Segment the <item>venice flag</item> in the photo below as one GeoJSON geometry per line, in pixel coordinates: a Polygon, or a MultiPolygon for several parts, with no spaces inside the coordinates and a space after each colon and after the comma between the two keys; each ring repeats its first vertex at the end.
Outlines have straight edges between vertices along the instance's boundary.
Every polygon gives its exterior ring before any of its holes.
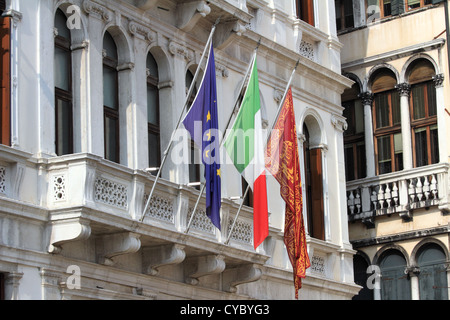
{"type": "Polygon", "coordinates": [[[302,212],[303,205],[297,139],[297,135],[291,87],[289,89],[287,95],[267,145],[266,154],[266,168],[276,179],[280,185],[280,194],[286,204],[285,215],[285,223],[284,240],[288,255],[293,268],[294,274],[295,296],[298,300],[298,291],[302,285],[302,278],[305,278],[306,273],[306,269],[310,267],[310,262],[307,251],[305,230],[302,212]]]}
{"type": "Polygon", "coordinates": [[[220,152],[219,154],[220,143],[218,139],[218,121],[217,102],[216,79],[215,62],[214,57],[213,46],[212,43],[206,70],[199,89],[189,111],[183,121],[184,126],[189,132],[193,140],[202,151],[202,161],[205,167],[206,201],[206,213],[215,227],[221,229],[220,217],[221,197],[221,183],[220,152]]]}
{"type": "Polygon", "coordinates": [[[256,249],[265,239],[268,235],[268,216],[267,199],[266,176],[264,160],[264,148],[263,139],[260,97],[256,58],[254,58],[250,80],[242,101],[239,112],[236,117],[234,124],[225,141],[225,148],[234,165],[250,186],[253,192],[254,216],[253,220],[254,248],[256,249]]]}

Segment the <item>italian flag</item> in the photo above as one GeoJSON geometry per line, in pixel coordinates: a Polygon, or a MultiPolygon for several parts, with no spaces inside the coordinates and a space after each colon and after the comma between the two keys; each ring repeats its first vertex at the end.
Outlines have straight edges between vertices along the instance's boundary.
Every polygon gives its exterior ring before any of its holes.
{"type": "Polygon", "coordinates": [[[262,133],[262,121],[257,66],[255,57],[253,64],[251,75],[240,109],[233,126],[227,137],[224,146],[234,165],[250,186],[253,192],[254,216],[254,226],[253,230],[254,238],[254,248],[256,249],[264,240],[268,235],[268,217],[267,196],[265,163],[264,150],[264,143],[262,133]]]}

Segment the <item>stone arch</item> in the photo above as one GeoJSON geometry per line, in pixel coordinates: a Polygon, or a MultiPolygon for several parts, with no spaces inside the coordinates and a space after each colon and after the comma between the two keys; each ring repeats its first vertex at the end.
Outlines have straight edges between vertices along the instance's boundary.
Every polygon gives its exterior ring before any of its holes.
{"type": "Polygon", "coordinates": [[[402,83],[404,82],[408,82],[410,72],[416,62],[420,60],[425,60],[429,62],[430,62],[434,69],[435,73],[435,74],[439,74],[440,72],[438,64],[435,61],[432,57],[427,54],[423,53],[419,53],[419,54],[414,55],[407,60],[402,69],[400,82],[402,83]]]}
{"type": "Polygon", "coordinates": [[[379,72],[384,70],[388,70],[393,73],[397,83],[398,84],[400,79],[400,75],[396,68],[391,65],[386,63],[382,63],[375,66],[369,71],[364,80],[363,88],[363,92],[372,92],[372,82],[375,75],[379,72]]]}

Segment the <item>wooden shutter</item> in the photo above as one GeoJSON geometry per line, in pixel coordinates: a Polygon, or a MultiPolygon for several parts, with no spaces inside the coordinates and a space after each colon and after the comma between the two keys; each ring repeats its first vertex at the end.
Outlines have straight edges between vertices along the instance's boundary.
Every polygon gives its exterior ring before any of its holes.
{"type": "Polygon", "coordinates": [[[1,41],[0,58],[0,72],[1,76],[0,93],[0,101],[1,105],[0,116],[1,129],[0,134],[0,143],[6,145],[10,145],[10,18],[6,17],[0,17],[0,37],[1,41]]]}
{"type": "Polygon", "coordinates": [[[314,18],[314,4],[313,0],[297,0],[297,14],[298,18],[304,21],[313,26],[315,25],[314,18]]]}
{"type": "Polygon", "coordinates": [[[324,209],[323,188],[323,184],[322,180],[323,176],[322,165],[322,151],[320,148],[310,149],[311,189],[311,193],[310,197],[311,201],[312,229],[312,235],[313,237],[321,240],[325,240],[324,223],[324,209]]]}
{"type": "Polygon", "coordinates": [[[393,16],[401,14],[405,12],[405,1],[403,0],[392,0],[391,5],[391,13],[393,16]]]}

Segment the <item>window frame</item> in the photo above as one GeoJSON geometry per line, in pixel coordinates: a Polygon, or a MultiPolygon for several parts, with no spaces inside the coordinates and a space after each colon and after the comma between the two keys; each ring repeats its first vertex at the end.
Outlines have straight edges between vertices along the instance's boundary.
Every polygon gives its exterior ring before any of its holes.
{"type": "MultiPolygon", "coordinates": [[[[59,156],[67,154],[72,154],[74,151],[74,140],[73,117],[73,80],[72,67],[73,63],[71,45],[71,39],[64,38],[58,34],[54,38],[55,55],[56,57],[56,49],[61,50],[68,54],[69,59],[68,60],[66,74],[67,72],[68,84],[68,88],[70,91],[57,87],[55,82],[55,153],[59,156]],[[69,113],[68,115],[71,125],[68,130],[68,141],[67,152],[62,151],[67,147],[63,145],[59,145],[59,135],[60,133],[58,129],[59,127],[59,114],[58,101],[68,102],[69,106],[69,113]]],[[[67,19],[64,13],[61,9],[58,9],[63,16],[67,19]]]]}
{"type": "MultiPolygon", "coordinates": [[[[153,75],[148,71],[146,81],[147,87],[147,91],[149,87],[154,88],[157,94],[156,101],[156,112],[157,124],[149,123],[147,117],[147,126],[148,138],[150,142],[150,135],[157,135],[157,162],[156,167],[159,167],[161,163],[161,152],[160,147],[161,149],[160,128],[160,112],[159,89],[159,79],[157,76],[153,75]]],[[[156,151],[149,148],[148,152],[149,154],[149,166],[150,164],[150,153],[156,151]]],[[[147,112],[149,107],[147,103],[147,112]]],[[[151,53],[148,54],[151,55],[151,53]]]]}
{"type": "Polygon", "coordinates": [[[315,15],[314,4],[314,0],[296,0],[296,15],[297,19],[299,19],[309,24],[314,27],[315,25],[315,15]]]}
{"type": "Polygon", "coordinates": [[[400,98],[397,89],[393,88],[388,88],[385,90],[380,90],[374,93],[374,96],[372,110],[373,125],[374,145],[374,150],[376,162],[376,169],[377,175],[394,172],[401,171],[403,168],[403,151],[401,158],[396,156],[395,149],[395,141],[394,139],[395,135],[401,134],[401,122],[397,123],[393,123],[393,93],[397,94],[399,99],[398,104],[400,109],[400,98]],[[390,172],[381,172],[379,154],[379,138],[389,137],[390,151],[390,163],[391,167],[390,172]],[[377,127],[377,95],[382,95],[380,94],[387,95],[388,107],[389,111],[388,118],[389,125],[382,127],[377,127]]]}
{"type": "MultiPolygon", "coordinates": [[[[120,107],[119,100],[119,76],[117,68],[118,66],[118,60],[112,57],[107,56],[107,52],[104,50],[103,63],[103,71],[106,69],[112,70],[114,73],[115,87],[114,98],[117,109],[112,108],[107,106],[103,103],[104,117],[104,155],[105,159],[118,163],[120,163],[120,120],[119,111],[120,107]],[[107,118],[111,119],[115,121],[115,150],[114,159],[109,159],[108,154],[109,147],[107,144],[106,133],[107,135],[107,118]]],[[[110,35],[114,42],[114,39],[110,33],[110,35]]],[[[106,36],[106,32],[104,36],[106,36]]]]}
{"type": "MultiPolygon", "coordinates": [[[[1,75],[0,92],[0,122],[1,126],[0,135],[0,144],[11,146],[11,69],[10,63],[11,59],[11,18],[0,16],[0,21],[1,51],[0,71],[1,75]]],[[[4,8],[0,8],[0,14],[3,13],[4,8]]]]}
{"type": "Polygon", "coordinates": [[[414,8],[409,8],[409,1],[411,0],[405,0],[405,9],[407,12],[419,9],[425,7],[433,5],[433,1],[432,0],[428,0],[431,3],[426,3],[427,0],[421,0],[419,6],[414,8]]]}
{"type": "Polygon", "coordinates": [[[352,181],[366,177],[367,173],[366,155],[365,132],[364,125],[361,132],[357,132],[357,128],[356,124],[358,120],[364,122],[364,107],[362,103],[358,104],[359,99],[358,97],[359,87],[356,83],[351,89],[347,89],[342,96],[342,105],[344,108],[344,115],[347,120],[348,128],[344,132],[344,155],[346,158],[345,164],[346,168],[346,181],[352,181]],[[357,115],[356,108],[361,108],[360,112],[362,113],[362,119],[357,120],[357,115]],[[354,164],[350,164],[347,155],[347,149],[351,149],[351,159],[354,164]],[[358,150],[361,146],[364,150],[362,153],[358,150]]]}
{"type": "Polygon", "coordinates": [[[323,179],[322,156],[322,149],[319,147],[310,147],[310,135],[306,123],[303,126],[303,132],[305,136],[305,139],[303,143],[304,163],[305,176],[304,183],[305,183],[306,203],[307,220],[308,232],[311,237],[325,241],[325,216],[323,190],[323,179]]]}
{"type": "Polygon", "coordinates": [[[341,16],[340,26],[338,23],[337,13],[336,16],[336,25],[337,31],[342,31],[347,29],[351,29],[355,27],[355,20],[353,10],[353,4],[352,7],[352,24],[347,26],[347,22],[345,12],[346,7],[345,4],[346,4],[345,0],[340,0],[335,0],[335,5],[336,13],[339,11],[341,16]],[[336,5],[336,1],[339,1],[339,9],[336,5]]]}
{"type": "MultiPolygon", "coordinates": [[[[431,131],[431,127],[438,125],[437,120],[437,114],[430,116],[429,95],[429,88],[435,89],[434,85],[433,80],[426,81],[417,83],[411,85],[410,104],[411,125],[412,141],[413,150],[416,150],[413,153],[413,162],[415,168],[432,164],[439,163],[439,152],[437,152],[438,159],[433,159],[432,144],[431,131]],[[427,155],[426,164],[420,166],[417,154],[419,150],[416,147],[417,143],[416,138],[416,130],[425,128],[426,132],[427,146],[427,155]],[[414,87],[423,87],[424,107],[425,117],[418,119],[414,119],[414,87]]],[[[437,99],[434,99],[435,104],[437,99]]]]}

